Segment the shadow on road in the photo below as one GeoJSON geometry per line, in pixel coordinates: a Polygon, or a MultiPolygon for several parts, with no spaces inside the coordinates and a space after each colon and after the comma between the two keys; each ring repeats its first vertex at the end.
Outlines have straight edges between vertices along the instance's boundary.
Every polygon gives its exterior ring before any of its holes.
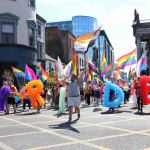
{"type": "Polygon", "coordinates": [[[49,128],[58,129],[63,129],[70,130],[77,133],[81,133],[75,128],[71,126],[79,120],[77,119],[71,122],[67,122],[55,125],[49,125],[49,128]]]}
{"type": "Polygon", "coordinates": [[[40,113],[35,112],[31,112],[29,113],[24,113],[16,114],[16,115],[20,116],[31,115],[35,115],[40,113]]]}
{"type": "Polygon", "coordinates": [[[138,112],[138,111],[133,114],[137,115],[150,115],[150,113],[138,112]]]}
{"type": "Polygon", "coordinates": [[[114,110],[113,112],[111,111],[101,112],[101,114],[113,114],[124,113],[125,112],[132,113],[132,111],[120,110],[114,110]]]}

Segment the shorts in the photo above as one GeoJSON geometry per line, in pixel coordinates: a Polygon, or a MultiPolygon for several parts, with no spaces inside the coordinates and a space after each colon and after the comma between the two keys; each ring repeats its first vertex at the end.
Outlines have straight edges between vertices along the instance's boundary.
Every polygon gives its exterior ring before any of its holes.
{"type": "Polygon", "coordinates": [[[95,91],[94,93],[94,97],[99,98],[100,98],[100,91],[95,91]]]}
{"type": "Polygon", "coordinates": [[[16,99],[12,97],[8,97],[7,99],[7,103],[11,105],[15,105],[16,104],[15,100],[16,99]]]}
{"type": "Polygon", "coordinates": [[[80,96],[78,97],[68,97],[67,103],[68,107],[72,106],[77,107],[79,107],[81,102],[80,100],[80,96]]]}

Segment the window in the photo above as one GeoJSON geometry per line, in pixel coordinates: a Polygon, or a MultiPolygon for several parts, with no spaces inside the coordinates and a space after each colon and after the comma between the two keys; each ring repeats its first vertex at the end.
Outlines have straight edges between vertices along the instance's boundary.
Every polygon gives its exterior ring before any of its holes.
{"type": "Polygon", "coordinates": [[[19,17],[14,15],[15,14],[7,13],[4,13],[0,14],[0,43],[17,43],[17,27],[19,19],[19,17]]]}
{"type": "Polygon", "coordinates": [[[36,33],[35,35],[36,31],[36,24],[34,20],[27,20],[28,32],[28,40],[29,46],[36,48],[36,39],[35,41],[36,37],[36,33]]]}
{"type": "Polygon", "coordinates": [[[1,26],[1,42],[4,43],[15,43],[15,36],[14,27],[14,23],[2,23],[1,26]]]}
{"type": "Polygon", "coordinates": [[[42,54],[43,44],[41,42],[37,41],[37,46],[38,54],[38,58],[42,58],[42,54]]]}
{"type": "Polygon", "coordinates": [[[29,0],[29,6],[33,7],[34,9],[35,7],[35,0],[29,0]]]}
{"type": "Polygon", "coordinates": [[[38,25],[37,29],[38,31],[38,36],[41,37],[41,25],[38,25]]]}
{"type": "Polygon", "coordinates": [[[34,29],[30,27],[29,30],[29,46],[35,47],[34,46],[34,29]]]}

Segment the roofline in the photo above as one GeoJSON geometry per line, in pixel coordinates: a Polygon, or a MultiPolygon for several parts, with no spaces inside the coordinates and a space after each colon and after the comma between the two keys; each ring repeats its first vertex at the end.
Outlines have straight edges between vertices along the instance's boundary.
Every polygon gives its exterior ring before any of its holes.
{"type": "Polygon", "coordinates": [[[67,20],[69,21],[59,21],[51,22],[47,22],[46,25],[49,24],[53,23],[57,23],[68,22],[72,22],[72,20],[67,20]]]}
{"type": "Polygon", "coordinates": [[[42,17],[38,14],[36,14],[36,18],[40,20],[44,23],[46,24],[47,21],[42,17]]]}
{"type": "Polygon", "coordinates": [[[76,16],[74,16],[71,18],[76,17],[84,17],[93,18],[97,20],[97,18],[90,16],[78,15],[76,16]]]}
{"type": "Polygon", "coordinates": [[[114,49],[105,31],[106,30],[101,30],[100,33],[100,35],[104,35],[104,37],[105,37],[112,48],[114,51],[114,49]]]}

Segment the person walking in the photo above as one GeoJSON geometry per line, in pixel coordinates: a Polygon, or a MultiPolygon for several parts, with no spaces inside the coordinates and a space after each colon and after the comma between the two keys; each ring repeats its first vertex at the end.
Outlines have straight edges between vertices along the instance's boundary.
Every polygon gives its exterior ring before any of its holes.
{"type": "Polygon", "coordinates": [[[138,112],[141,112],[142,114],[143,110],[143,105],[140,94],[140,77],[138,77],[136,82],[135,83],[134,87],[136,91],[137,102],[138,108],[138,112]]]}
{"type": "Polygon", "coordinates": [[[90,105],[90,88],[88,82],[87,84],[86,82],[84,91],[85,99],[87,104],[90,105]]]}
{"type": "Polygon", "coordinates": [[[8,83],[8,85],[10,88],[10,93],[7,99],[7,103],[6,110],[5,114],[9,114],[10,106],[11,105],[12,105],[14,110],[14,115],[16,112],[16,107],[15,96],[17,89],[16,88],[10,80],[8,83]]]}
{"type": "Polygon", "coordinates": [[[69,118],[68,122],[71,122],[72,120],[72,116],[73,108],[74,106],[77,112],[77,119],[81,118],[80,117],[80,93],[79,84],[80,82],[78,78],[78,81],[76,75],[72,75],[71,78],[71,82],[69,83],[68,90],[68,98],[67,102],[69,114],[69,118]]]}

